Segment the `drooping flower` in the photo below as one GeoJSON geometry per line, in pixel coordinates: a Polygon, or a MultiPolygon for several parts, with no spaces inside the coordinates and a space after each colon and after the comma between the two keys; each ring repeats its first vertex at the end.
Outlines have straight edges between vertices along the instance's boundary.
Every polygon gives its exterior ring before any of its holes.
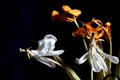
{"type": "Polygon", "coordinates": [[[93,18],[92,21],[93,22],[97,24],[99,28],[100,27],[104,32],[103,38],[104,36],[105,38],[109,43],[110,39],[112,39],[111,30],[110,25],[111,27],[111,23],[109,22],[107,22],[104,24],[98,19],[93,18]]]}
{"type": "Polygon", "coordinates": [[[65,51],[63,50],[54,50],[56,41],[57,41],[57,38],[54,36],[50,34],[49,34],[47,35],[42,39],[38,41],[38,45],[39,44],[37,49],[35,50],[31,50],[27,49],[27,53],[32,57],[39,61],[40,62],[52,68],[53,68],[57,65],[54,64],[60,64],[54,60],[49,57],[52,56],[56,56],[60,55],[65,51]]]}
{"type": "Polygon", "coordinates": [[[91,21],[84,23],[84,26],[82,26],[73,32],[72,35],[75,37],[80,36],[84,38],[86,37],[89,38],[87,37],[92,37],[97,40],[103,37],[105,37],[105,38],[108,42],[109,40],[112,36],[111,37],[111,32],[110,28],[111,24],[110,22],[106,22],[103,26],[103,24],[100,20],[93,18],[92,21],[91,21]],[[94,38],[93,36],[94,33],[94,38]]]}
{"type": "Polygon", "coordinates": [[[119,61],[118,57],[112,56],[104,52],[103,51],[96,43],[96,41],[94,38],[90,44],[90,46],[88,52],[85,53],[82,57],[78,59],[79,58],[76,58],[76,62],[79,64],[83,64],[87,59],[91,65],[92,70],[95,72],[101,72],[99,71],[103,70],[107,72],[108,69],[106,64],[104,60],[106,58],[110,61],[114,63],[114,64],[118,64],[119,62],[119,61]]]}
{"type": "Polygon", "coordinates": [[[81,15],[81,11],[77,9],[72,9],[67,5],[63,5],[62,8],[62,13],[59,12],[55,10],[52,11],[51,16],[53,21],[64,22],[72,22],[76,19],[81,15]]]}

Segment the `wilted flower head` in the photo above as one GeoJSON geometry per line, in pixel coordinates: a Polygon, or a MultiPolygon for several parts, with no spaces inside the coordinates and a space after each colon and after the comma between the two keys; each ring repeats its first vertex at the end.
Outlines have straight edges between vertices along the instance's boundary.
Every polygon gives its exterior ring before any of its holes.
{"type": "Polygon", "coordinates": [[[97,24],[98,26],[98,27],[102,28],[102,29],[104,32],[103,38],[104,36],[106,40],[109,41],[110,41],[111,37],[112,38],[110,26],[111,26],[111,23],[109,22],[107,22],[104,24],[98,19],[93,18],[92,21],[93,22],[97,24]]]}
{"type": "Polygon", "coordinates": [[[54,68],[56,63],[59,63],[55,61],[52,59],[47,57],[53,56],[57,56],[63,53],[65,51],[63,50],[54,50],[56,41],[57,41],[57,38],[54,36],[50,34],[49,34],[47,35],[42,39],[38,41],[38,45],[39,44],[37,49],[35,50],[27,50],[27,53],[31,55],[30,56],[35,58],[36,59],[40,62],[50,67],[54,68]]]}
{"type": "Polygon", "coordinates": [[[75,37],[79,36],[84,37],[88,37],[86,38],[91,37],[97,40],[101,38],[101,37],[105,37],[106,40],[109,41],[109,35],[111,39],[111,28],[110,30],[111,23],[110,22],[106,22],[103,26],[103,24],[100,20],[93,18],[92,21],[90,21],[85,23],[84,22],[85,26],[82,26],[73,32],[72,35],[75,37]],[[93,35],[94,33],[94,37],[93,35]]]}
{"type": "Polygon", "coordinates": [[[53,10],[51,14],[53,22],[54,21],[67,22],[72,22],[79,17],[80,14],[81,16],[81,11],[77,9],[72,9],[67,5],[63,5],[62,7],[62,11],[64,12],[60,13],[58,11],[54,10],[53,10]]]}
{"type": "Polygon", "coordinates": [[[104,52],[103,51],[96,43],[96,41],[94,38],[90,44],[90,46],[88,52],[85,53],[82,57],[78,59],[79,58],[76,58],[76,62],[79,64],[80,64],[84,63],[88,58],[88,60],[91,65],[92,70],[95,72],[101,72],[99,71],[103,70],[107,72],[108,69],[106,64],[104,60],[106,58],[110,61],[116,64],[120,63],[119,62],[119,59],[117,57],[113,56],[110,55],[104,52]]]}

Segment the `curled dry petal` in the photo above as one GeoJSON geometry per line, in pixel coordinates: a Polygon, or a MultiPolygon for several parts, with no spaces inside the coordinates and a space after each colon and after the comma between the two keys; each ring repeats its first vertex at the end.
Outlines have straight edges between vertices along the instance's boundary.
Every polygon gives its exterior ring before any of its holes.
{"type": "Polygon", "coordinates": [[[104,36],[107,41],[109,42],[109,37],[112,38],[110,26],[111,26],[111,23],[109,22],[108,21],[105,25],[105,32],[104,36]]]}
{"type": "Polygon", "coordinates": [[[94,33],[94,34],[93,38],[97,40],[101,38],[104,34],[104,31],[102,30],[99,31],[94,33]]]}
{"type": "Polygon", "coordinates": [[[103,31],[102,27],[96,26],[95,29],[92,25],[93,22],[87,22],[86,25],[88,32],[89,30],[90,35],[94,34],[93,38],[98,39],[100,39],[104,34],[104,29],[103,31]]]}
{"type": "Polygon", "coordinates": [[[95,23],[104,30],[104,35],[103,35],[108,42],[109,42],[112,37],[111,34],[111,28],[110,30],[111,23],[110,22],[106,22],[104,27],[103,23],[99,20],[94,18],[93,17],[92,22],[94,22],[95,23]]]}
{"type": "Polygon", "coordinates": [[[80,59],[76,58],[76,62],[77,64],[81,64],[85,62],[88,58],[88,52],[84,54],[80,59]]]}
{"type": "Polygon", "coordinates": [[[72,33],[73,38],[74,37],[79,37],[77,36],[83,37],[87,37],[88,35],[86,31],[82,26],[81,28],[79,28],[72,33]]]}

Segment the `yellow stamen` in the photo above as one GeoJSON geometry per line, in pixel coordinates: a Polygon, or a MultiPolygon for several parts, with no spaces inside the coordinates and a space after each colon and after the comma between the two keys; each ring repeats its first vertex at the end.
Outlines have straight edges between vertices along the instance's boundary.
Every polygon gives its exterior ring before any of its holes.
{"type": "Polygon", "coordinates": [[[31,59],[30,55],[31,54],[27,53],[28,59],[31,59]]]}

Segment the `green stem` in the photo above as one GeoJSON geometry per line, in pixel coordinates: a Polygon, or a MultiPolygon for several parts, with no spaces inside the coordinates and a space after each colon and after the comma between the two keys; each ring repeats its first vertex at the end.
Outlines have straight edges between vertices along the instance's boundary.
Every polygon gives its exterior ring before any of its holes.
{"type": "MultiPolygon", "coordinates": [[[[109,34],[110,44],[110,52],[109,52],[111,56],[112,54],[112,41],[110,36],[109,34]]],[[[110,61],[109,67],[111,70],[111,63],[110,61]]]]}
{"type": "Polygon", "coordinates": [[[54,59],[63,65],[62,66],[62,67],[66,72],[70,78],[72,80],[81,80],[79,77],[72,68],[71,68],[58,56],[54,56],[54,59]]]}
{"type": "Polygon", "coordinates": [[[76,18],[74,21],[75,25],[76,23],[77,28],[79,28],[79,23],[78,25],[76,18]]]}
{"type": "Polygon", "coordinates": [[[93,72],[91,68],[91,80],[93,80],[93,72]]]}
{"type": "Polygon", "coordinates": [[[83,37],[83,42],[86,50],[87,52],[88,48],[85,40],[83,37]]]}
{"type": "MultiPolygon", "coordinates": [[[[105,29],[103,25],[102,27],[107,34],[110,42],[109,45],[110,43],[109,47],[110,46],[109,50],[110,48],[109,53],[111,56],[112,54],[112,41],[110,33],[108,33],[106,29],[105,29]]],[[[109,62],[109,69],[107,73],[110,74],[111,72],[111,68],[112,64],[113,63],[109,62]]]]}

